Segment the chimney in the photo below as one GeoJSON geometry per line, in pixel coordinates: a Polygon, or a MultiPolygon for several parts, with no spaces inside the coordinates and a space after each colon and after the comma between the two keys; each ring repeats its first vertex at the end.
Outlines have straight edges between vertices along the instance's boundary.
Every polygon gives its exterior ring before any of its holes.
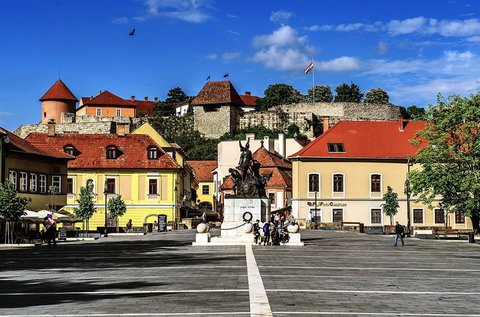
{"type": "Polygon", "coordinates": [[[148,96],[145,96],[144,99],[145,102],[148,102],[148,96]]]}
{"type": "Polygon", "coordinates": [[[283,133],[279,133],[278,138],[279,136],[279,153],[284,159],[286,155],[286,143],[285,134],[283,133]]]}
{"type": "Polygon", "coordinates": [[[93,100],[93,96],[90,96],[90,100],[93,100]]]}
{"type": "Polygon", "coordinates": [[[403,116],[399,116],[398,121],[398,129],[400,132],[404,132],[404,120],[403,116]]]}
{"type": "Polygon", "coordinates": [[[54,137],[55,135],[55,121],[54,119],[50,119],[47,124],[47,136],[50,137],[54,137]]]}
{"type": "Polygon", "coordinates": [[[135,96],[131,96],[130,101],[134,102],[135,100],[135,96]]]}
{"type": "Polygon", "coordinates": [[[154,97],[154,102],[158,102],[158,97],[154,97]]]}
{"type": "Polygon", "coordinates": [[[326,116],[322,118],[323,126],[323,133],[325,133],[329,128],[329,118],[330,117],[326,116]]]}
{"type": "Polygon", "coordinates": [[[245,94],[247,96],[251,96],[251,92],[250,91],[246,91],[245,94]]]}
{"type": "Polygon", "coordinates": [[[100,89],[98,92],[98,94],[99,96],[102,92],[100,89]]]}
{"type": "Polygon", "coordinates": [[[116,126],[116,132],[117,136],[122,137],[126,136],[129,132],[129,124],[127,123],[117,123],[116,126]]]}

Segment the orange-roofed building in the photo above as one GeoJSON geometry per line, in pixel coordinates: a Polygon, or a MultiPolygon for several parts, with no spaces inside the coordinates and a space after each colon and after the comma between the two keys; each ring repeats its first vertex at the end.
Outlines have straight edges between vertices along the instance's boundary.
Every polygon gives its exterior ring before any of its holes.
{"type": "Polygon", "coordinates": [[[92,97],[88,98],[84,97],[81,98],[81,102],[79,106],[76,111],[76,115],[87,115],[99,117],[115,117],[126,116],[132,118],[136,117],[136,111],[137,105],[133,102],[129,100],[126,100],[112,93],[107,90],[99,93],[96,97],[92,97]]]}
{"type": "Polygon", "coordinates": [[[245,112],[247,112],[254,111],[256,107],[256,102],[260,97],[252,95],[251,96],[251,92],[247,91],[244,95],[239,95],[242,100],[242,101],[244,104],[244,106],[242,106],[242,110],[245,112]]]}
{"type": "Polygon", "coordinates": [[[61,80],[57,80],[51,87],[39,100],[41,101],[42,105],[42,117],[41,123],[45,124],[52,120],[53,120],[57,123],[61,123],[61,117],[62,113],[75,113],[76,109],[76,104],[78,100],[75,96],[65,84],[61,80]]]}
{"type": "MultiPolygon", "coordinates": [[[[38,146],[52,147],[64,155],[69,155],[75,158],[68,162],[68,175],[64,189],[67,195],[67,205],[65,209],[71,212],[78,207],[77,200],[79,196],[81,187],[92,186],[95,206],[97,211],[90,220],[90,229],[97,230],[103,230],[105,221],[105,200],[120,194],[127,207],[127,213],[119,219],[119,226],[123,228],[128,220],[132,219],[134,227],[141,228],[158,220],[158,215],[167,215],[167,221],[180,220],[180,208],[181,202],[183,169],[150,135],[140,134],[129,134],[122,136],[111,134],[60,134],[62,135],[32,133],[25,139],[29,142],[38,146]]],[[[116,227],[116,219],[108,216],[108,227],[112,232],[116,227]]]]}
{"type": "Polygon", "coordinates": [[[213,211],[214,199],[214,181],[212,171],[217,168],[217,161],[207,161],[193,160],[191,161],[187,161],[188,166],[193,170],[194,177],[198,185],[198,189],[196,193],[196,201],[197,205],[203,203],[204,206],[206,202],[210,206],[213,211]]]}
{"type": "MultiPolygon", "coordinates": [[[[266,194],[270,203],[270,207],[272,211],[284,208],[289,205],[292,192],[292,166],[291,162],[275,152],[268,151],[263,145],[253,153],[253,160],[258,161],[261,165],[259,173],[267,180],[266,187],[266,194]]],[[[230,175],[228,176],[221,186],[221,203],[223,204],[224,199],[229,197],[234,194],[233,181],[230,175]]]]}
{"type": "MultiPolygon", "coordinates": [[[[362,222],[367,230],[382,231],[384,225],[390,225],[390,218],[384,215],[382,211],[383,197],[389,185],[398,195],[399,205],[398,214],[392,219],[406,226],[410,214],[411,226],[415,229],[430,229],[434,227],[443,227],[447,225],[457,229],[471,228],[471,224],[461,212],[455,215],[445,215],[444,209],[438,208],[431,209],[420,203],[415,203],[415,196],[409,200],[410,208],[407,208],[407,198],[404,192],[408,170],[421,167],[410,164],[409,158],[414,157],[419,148],[409,143],[417,132],[425,127],[425,122],[406,121],[399,117],[398,121],[375,122],[341,121],[298,152],[289,157],[293,163],[293,184],[292,213],[303,225],[308,214],[312,215],[317,222],[327,224],[347,222],[362,222]]],[[[434,206],[439,205],[434,201],[434,206]]]]}

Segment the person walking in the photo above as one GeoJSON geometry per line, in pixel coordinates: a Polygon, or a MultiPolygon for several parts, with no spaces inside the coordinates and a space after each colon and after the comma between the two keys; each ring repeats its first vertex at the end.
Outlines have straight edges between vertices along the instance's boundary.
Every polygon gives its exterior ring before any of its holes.
{"type": "Polygon", "coordinates": [[[270,243],[270,224],[267,220],[267,222],[265,222],[262,229],[264,233],[264,245],[269,245],[270,243]]]}
{"type": "Polygon", "coordinates": [[[401,241],[403,247],[404,245],[404,241],[403,237],[404,231],[402,224],[401,226],[398,221],[396,221],[395,230],[395,236],[394,245],[396,248],[399,238],[401,241]]]}
{"type": "Polygon", "coordinates": [[[259,220],[257,219],[255,223],[253,225],[254,243],[257,244],[257,241],[260,245],[261,243],[260,234],[259,230],[260,230],[259,220]]]}
{"type": "Polygon", "coordinates": [[[129,219],[129,220],[126,225],[127,232],[129,233],[133,232],[133,226],[132,219],[129,219]]]}

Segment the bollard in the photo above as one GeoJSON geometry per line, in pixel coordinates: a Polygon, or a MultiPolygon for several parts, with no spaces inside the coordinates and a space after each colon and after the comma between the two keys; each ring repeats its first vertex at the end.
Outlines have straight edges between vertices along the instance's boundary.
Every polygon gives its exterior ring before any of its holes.
{"type": "Polygon", "coordinates": [[[359,232],[361,233],[365,233],[364,226],[364,224],[362,223],[360,223],[359,228],[359,232]]]}
{"type": "Polygon", "coordinates": [[[474,232],[470,232],[468,235],[468,239],[469,243],[475,243],[475,241],[474,232]]]}

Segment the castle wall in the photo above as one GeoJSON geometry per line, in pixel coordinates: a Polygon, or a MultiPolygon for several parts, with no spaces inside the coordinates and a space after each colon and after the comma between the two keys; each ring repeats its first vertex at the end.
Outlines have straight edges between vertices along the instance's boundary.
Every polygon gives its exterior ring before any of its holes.
{"type": "Polygon", "coordinates": [[[194,128],[209,138],[218,138],[222,136],[226,133],[233,133],[237,129],[242,111],[239,107],[228,105],[221,105],[215,106],[210,105],[206,106],[193,106],[194,114],[194,128]]]}

